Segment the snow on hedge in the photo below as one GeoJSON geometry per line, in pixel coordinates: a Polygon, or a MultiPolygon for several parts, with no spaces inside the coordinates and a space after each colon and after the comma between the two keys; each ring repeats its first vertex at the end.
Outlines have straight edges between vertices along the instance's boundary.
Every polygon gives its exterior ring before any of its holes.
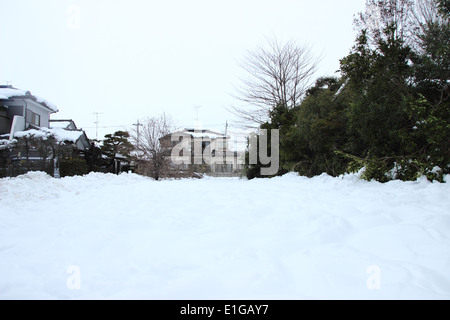
{"type": "Polygon", "coordinates": [[[30,173],[19,177],[0,179],[0,299],[450,299],[450,184],[431,183],[423,179],[413,182],[393,181],[385,184],[361,181],[354,174],[335,178],[324,175],[310,179],[291,174],[278,178],[255,180],[215,178],[157,181],[132,174],[115,175],[94,173],[81,177],[54,179],[43,173],[30,173]]]}
{"type": "Polygon", "coordinates": [[[63,142],[67,141],[75,143],[83,134],[83,131],[73,130],[68,130],[61,128],[47,128],[43,127],[38,129],[31,129],[23,131],[19,131],[14,134],[14,138],[30,138],[30,137],[46,139],[52,136],[58,141],[63,142]]]}
{"type": "Polygon", "coordinates": [[[13,147],[17,141],[16,139],[8,140],[10,139],[1,139],[0,137],[0,150],[4,150],[13,147]]]}

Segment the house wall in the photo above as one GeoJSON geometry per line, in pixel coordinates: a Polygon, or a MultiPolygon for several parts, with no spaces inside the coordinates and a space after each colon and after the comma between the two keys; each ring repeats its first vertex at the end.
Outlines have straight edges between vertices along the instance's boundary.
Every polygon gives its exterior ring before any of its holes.
{"type": "Polygon", "coordinates": [[[25,118],[21,116],[15,115],[12,121],[11,128],[10,136],[10,140],[13,139],[14,136],[16,132],[21,131],[25,128],[25,118]]]}
{"type": "Polygon", "coordinates": [[[5,103],[5,107],[6,105],[8,108],[8,116],[11,120],[13,119],[15,115],[22,116],[24,116],[24,109],[25,105],[19,101],[15,101],[11,103],[5,103]]]}
{"type": "Polygon", "coordinates": [[[31,117],[33,112],[39,115],[40,115],[40,127],[44,127],[48,128],[49,126],[50,114],[48,110],[40,105],[40,104],[33,102],[35,101],[27,100],[26,102],[27,106],[26,119],[26,123],[27,127],[32,123],[32,119],[31,117]]]}
{"type": "MultiPolygon", "coordinates": [[[[6,113],[2,111],[0,118],[1,118],[0,129],[0,133],[3,134],[9,134],[11,130],[11,126],[14,118],[14,116],[23,116],[24,112],[24,108],[25,106],[23,102],[21,101],[9,100],[7,101],[2,101],[1,104],[0,108],[4,109],[5,110],[6,108],[6,113]]],[[[22,131],[26,128],[21,128],[22,131]]]]}
{"type": "Polygon", "coordinates": [[[37,113],[40,117],[40,127],[49,127],[50,113],[48,109],[33,101],[28,99],[11,99],[9,100],[5,100],[0,102],[0,134],[5,134],[10,133],[11,129],[12,122],[15,116],[23,116],[25,120],[25,125],[21,128],[16,128],[15,132],[24,130],[29,127],[32,122],[32,113],[37,113]]]}
{"type": "Polygon", "coordinates": [[[90,144],[88,138],[83,134],[78,140],[76,143],[77,149],[81,151],[81,150],[85,151],[90,149],[90,144]]]}
{"type": "Polygon", "coordinates": [[[4,107],[0,106],[0,134],[8,134],[11,126],[11,121],[8,116],[8,109],[7,109],[4,107]]]}

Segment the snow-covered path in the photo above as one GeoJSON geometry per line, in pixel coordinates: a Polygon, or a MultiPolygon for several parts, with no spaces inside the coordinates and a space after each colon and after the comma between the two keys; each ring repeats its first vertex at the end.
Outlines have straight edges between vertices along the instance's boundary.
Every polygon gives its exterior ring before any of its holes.
{"type": "Polygon", "coordinates": [[[429,183],[424,179],[413,182],[396,181],[385,184],[359,181],[354,174],[336,179],[325,175],[311,179],[289,174],[280,178],[257,180],[207,178],[200,180],[155,181],[132,174],[118,176],[92,173],[84,177],[54,179],[42,173],[30,173],[17,178],[0,180],[0,299],[450,299],[450,184],[429,183]]]}

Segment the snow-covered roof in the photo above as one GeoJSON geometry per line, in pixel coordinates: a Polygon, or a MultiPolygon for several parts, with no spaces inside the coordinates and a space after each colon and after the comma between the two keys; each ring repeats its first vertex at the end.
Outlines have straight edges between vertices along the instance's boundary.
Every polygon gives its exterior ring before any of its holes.
{"type": "Polygon", "coordinates": [[[66,142],[66,141],[74,143],[78,141],[79,138],[83,135],[83,131],[73,130],[68,130],[61,128],[41,128],[37,129],[31,129],[24,131],[19,131],[14,134],[15,138],[33,137],[46,139],[52,136],[59,142],[66,142]]]}
{"type": "Polygon", "coordinates": [[[230,137],[229,136],[219,133],[209,130],[186,129],[185,129],[183,130],[176,133],[178,133],[187,134],[185,135],[190,135],[194,138],[198,138],[223,139],[227,139],[230,137]]]}
{"type": "Polygon", "coordinates": [[[0,86],[0,100],[8,100],[12,98],[24,98],[33,100],[37,102],[47,108],[53,112],[57,112],[58,111],[58,107],[52,103],[45,99],[41,97],[36,95],[32,95],[30,91],[23,90],[14,88],[11,86],[0,86]]]}
{"type": "Polygon", "coordinates": [[[69,128],[69,126],[74,122],[71,120],[50,120],[50,128],[60,128],[65,129],[69,128]]]}

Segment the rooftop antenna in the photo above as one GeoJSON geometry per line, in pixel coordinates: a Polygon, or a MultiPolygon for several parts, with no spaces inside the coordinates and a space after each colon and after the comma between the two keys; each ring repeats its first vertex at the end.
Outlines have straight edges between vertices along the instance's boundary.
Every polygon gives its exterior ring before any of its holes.
{"type": "Polygon", "coordinates": [[[94,122],[96,129],[96,140],[98,140],[98,132],[99,116],[100,114],[104,114],[102,113],[96,112],[92,113],[96,116],[96,121],[94,121],[94,122]]]}
{"type": "Polygon", "coordinates": [[[196,109],[196,118],[194,119],[196,124],[195,130],[200,130],[199,125],[199,117],[198,113],[199,113],[198,111],[200,107],[201,109],[201,106],[195,106],[194,109],[196,109]]]}

